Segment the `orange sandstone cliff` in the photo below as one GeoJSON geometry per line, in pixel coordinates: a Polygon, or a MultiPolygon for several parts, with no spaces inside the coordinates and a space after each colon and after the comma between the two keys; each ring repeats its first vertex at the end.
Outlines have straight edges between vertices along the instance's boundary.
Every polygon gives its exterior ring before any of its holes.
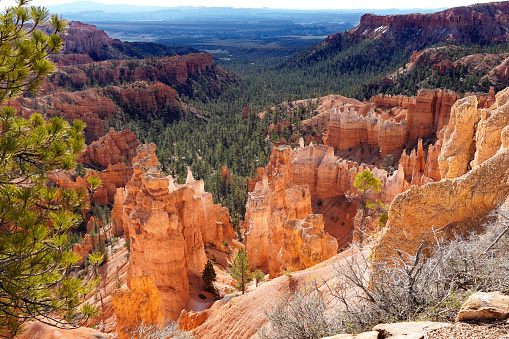
{"type": "Polygon", "coordinates": [[[374,259],[384,260],[394,254],[394,247],[409,253],[414,253],[423,240],[433,244],[434,232],[441,236],[461,235],[471,231],[481,224],[478,220],[503,203],[509,194],[509,142],[507,138],[509,129],[509,88],[497,94],[495,104],[486,109],[477,109],[477,98],[473,96],[462,99],[453,106],[450,121],[442,138],[442,150],[438,158],[441,174],[445,177],[441,181],[428,184],[421,187],[413,186],[408,191],[396,196],[390,207],[388,224],[374,250],[374,259]]]}
{"type": "Polygon", "coordinates": [[[353,106],[339,106],[331,108],[330,119],[324,140],[324,144],[332,146],[338,151],[350,149],[359,144],[364,143],[375,149],[379,149],[379,154],[383,156],[402,149],[410,142],[416,143],[419,138],[425,139],[437,134],[448,122],[451,108],[459,97],[454,91],[440,90],[419,90],[417,97],[391,96],[385,96],[379,95],[372,98],[372,104],[366,113],[353,106]],[[375,111],[374,107],[379,107],[375,111]]]}

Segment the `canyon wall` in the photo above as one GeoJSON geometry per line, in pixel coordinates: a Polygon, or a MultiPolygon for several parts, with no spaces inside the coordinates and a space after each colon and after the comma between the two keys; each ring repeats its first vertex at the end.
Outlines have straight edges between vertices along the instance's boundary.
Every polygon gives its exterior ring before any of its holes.
{"type": "Polygon", "coordinates": [[[455,92],[439,89],[437,90],[419,90],[417,97],[391,96],[376,95],[371,100],[377,109],[370,109],[367,113],[361,112],[353,107],[336,107],[331,109],[329,125],[324,140],[324,144],[334,147],[336,151],[344,151],[362,143],[367,144],[375,149],[379,149],[380,156],[384,156],[394,151],[403,149],[408,142],[415,142],[419,139],[425,139],[437,134],[449,122],[450,109],[459,97],[455,92]]]}
{"type": "Polygon", "coordinates": [[[103,137],[87,146],[85,151],[81,155],[78,161],[87,164],[94,165],[106,168],[110,165],[125,162],[131,164],[136,154],[136,150],[140,143],[133,132],[126,130],[117,133],[114,128],[110,128],[109,132],[103,137]]]}
{"type": "Polygon", "coordinates": [[[246,240],[246,247],[252,266],[267,269],[272,277],[289,268],[300,269],[308,267],[337,253],[337,249],[346,247],[352,241],[354,220],[356,212],[356,204],[345,197],[348,193],[358,192],[353,184],[356,176],[366,170],[370,170],[384,183],[382,192],[371,197],[390,202],[395,195],[407,189],[409,185],[405,180],[403,165],[391,176],[387,178],[387,172],[371,166],[361,165],[335,157],[333,147],[321,145],[310,146],[293,149],[289,146],[284,145],[274,147],[267,168],[258,170],[258,178],[250,183],[255,187],[248,195],[244,225],[246,240]],[[312,253],[313,260],[308,259],[310,255],[305,253],[312,253]],[[305,239],[306,233],[314,235],[305,239]]]}
{"type": "Polygon", "coordinates": [[[156,170],[157,161],[154,144],[138,146],[137,155],[133,162],[134,174],[125,187],[122,216],[123,227],[128,230],[130,245],[130,253],[129,277],[135,277],[147,273],[153,273],[154,282],[161,295],[163,315],[168,319],[173,320],[177,319],[182,309],[186,307],[189,292],[188,271],[193,270],[201,272],[206,262],[204,244],[221,249],[223,240],[230,242],[235,236],[227,209],[213,204],[211,194],[204,191],[203,180],[195,181],[190,174],[185,185],[176,184],[171,176],[165,177],[156,170]]]}
{"type": "Polygon", "coordinates": [[[488,43],[494,41],[506,41],[508,37],[509,25],[507,24],[509,16],[509,5],[503,1],[498,3],[482,4],[451,8],[440,12],[423,14],[417,13],[398,15],[389,15],[385,16],[366,14],[361,17],[359,25],[348,32],[352,36],[363,39],[370,38],[377,38],[392,39],[393,43],[400,43],[406,45],[411,45],[415,50],[422,46],[436,44],[440,42],[455,43],[488,43]]]}
{"type": "Polygon", "coordinates": [[[128,130],[117,132],[112,127],[107,134],[88,146],[77,161],[94,166],[97,170],[89,171],[83,176],[74,176],[68,172],[58,172],[52,173],[48,176],[58,187],[78,189],[88,192],[88,184],[87,179],[91,176],[96,176],[100,178],[102,182],[100,186],[89,199],[104,206],[113,203],[117,189],[125,186],[133,174],[131,163],[134,157],[133,148],[138,146],[139,142],[134,134],[128,130]]]}

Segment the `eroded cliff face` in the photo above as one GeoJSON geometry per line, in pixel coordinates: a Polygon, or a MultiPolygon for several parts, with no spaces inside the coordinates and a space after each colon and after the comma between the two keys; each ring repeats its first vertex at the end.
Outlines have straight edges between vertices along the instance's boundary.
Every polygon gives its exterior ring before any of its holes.
{"type": "Polygon", "coordinates": [[[154,324],[158,325],[164,320],[161,308],[161,297],[158,290],[155,285],[153,275],[145,274],[138,277],[134,277],[130,282],[130,290],[117,290],[112,296],[112,300],[113,306],[116,316],[117,331],[119,339],[131,339],[130,333],[143,322],[145,324],[154,324]]]}
{"type": "Polygon", "coordinates": [[[457,102],[452,109],[451,119],[441,138],[443,142],[438,162],[443,180],[419,187],[413,186],[407,191],[395,197],[390,207],[388,224],[374,250],[374,260],[384,260],[391,256],[395,255],[394,248],[414,254],[422,241],[427,241],[427,245],[432,247],[435,231],[439,237],[465,234],[473,230],[480,224],[477,220],[485,216],[506,200],[509,193],[509,150],[507,140],[509,107],[507,103],[509,99],[509,89],[497,93],[495,104],[487,109],[477,109],[477,97],[468,97],[457,102]]]}
{"type": "Polygon", "coordinates": [[[203,181],[195,181],[190,174],[186,184],[182,185],[175,184],[171,176],[165,177],[157,171],[156,166],[158,161],[155,155],[155,144],[138,146],[137,155],[133,162],[134,174],[125,187],[125,198],[123,202],[122,221],[124,229],[128,230],[130,245],[130,254],[129,277],[136,277],[148,272],[153,274],[155,284],[161,294],[163,315],[168,319],[175,320],[188,302],[189,288],[188,274],[189,270],[202,271],[206,262],[204,244],[221,248],[222,241],[230,242],[235,236],[227,209],[213,204],[211,194],[204,191],[203,181]]]}
{"type": "Polygon", "coordinates": [[[87,179],[91,176],[95,176],[100,177],[102,184],[89,199],[104,206],[114,202],[115,195],[118,188],[124,187],[131,177],[133,173],[130,163],[133,159],[133,151],[132,147],[137,147],[139,142],[134,134],[128,130],[117,132],[111,128],[108,134],[88,146],[85,151],[77,161],[91,165],[98,169],[94,171],[90,171],[83,177],[79,176],[75,177],[67,172],[58,172],[52,173],[48,176],[54,183],[63,188],[69,188],[78,189],[88,192],[88,184],[87,179]]]}
{"type": "Polygon", "coordinates": [[[334,148],[322,145],[293,148],[283,145],[274,148],[267,168],[258,170],[258,180],[248,198],[244,227],[246,238],[246,246],[252,267],[267,268],[272,277],[291,267],[295,270],[305,268],[321,260],[325,260],[336,253],[338,248],[343,248],[351,242],[356,205],[345,198],[346,192],[357,192],[354,184],[355,176],[368,168],[384,182],[384,191],[372,198],[390,199],[407,188],[402,169],[388,179],[385,171],[343,160],[334,156],[334,148]]]}
{"type": "Polygon", "coordinates": [[[324,224],[321,215],[313,215],[311,208],[311,197],[308,187],[295,185],[290,187],[283,182],[283,178],[269,184],[268,177],[264,176],[261,182],[257,184],[254,191],[250,193],[248,198],[245,229],[246,247],[252,268],[268,269],[272,278],[287,269],[300,270],[304,269],[329,258],[337,253],[337,241],[332,237],[324,232],[324,224]]]}
{"type": "Polygon", "coordinates": [[[479,118],[477,107],[477,100],[475,96],[472,96],[459,100],[452,110],[450,124],[447,125],[444,131],[441,152],[438,158],[441,178],[455,178],[466,173],[471,159],[474,153],[476,144],[474,140],[475,131],[479,118]]]}
{"type": "Polygon", "coordinates": [[[140,143],[137,139],[135,134],[128,130],[117,132],[114,128],[110,128],[108,134],[98,140],[87,146],[85,151],[78,160],[80,162],[105,168],[111,165],[123,162],[126,163],[131,164],[136,154],[136,150],[140,143]]]}
{"type": "Polygon", "coordinates": [[[324,140],[324,144],[334,147],[339,152],[351,149],[360,144],[365,144],[374,149],[378,149],[381,157],[403,149],[409,143],[417,143],[418,139],[425,139],[437,134],[449,121],[451,107],[459,97],[455,92],[439,89],[437,90],[421,90],[416,97],[392,96],[388,95],[384,96],[380,95],[373,97],[371,107],[367,104],[363,105],[369,109],[366,113],[358,107],[341,105],[331,108],[328,126],[324,140]]]}
{"type": "Polygon", "coordinates": [[[43,109],[48,114],[60,116],[70,122],[80,119],[86,123],[85,134],[86,141],[90,143],[105,135],[107,131],[107,120],[121,114],[132,114],[136,113],[142,118],[146,118],[149,114],[160,115],[160,112],[166,112],[167,121],[179,118],[182,110],[187,106],[179,101],[177,92],[169,86],[160,83],[136,82],[129,85],[114,86],[71,92],[58,92],[54,94],[48,94],[36,99],[19,98],[8,104],[17,109],[22,116],[26,117],[43,109]]]}
{"type": "Polygon", "coordinates": [[[358,26],[348,32],[353,36],[364,39],[368,38],[391,39],[393,43],[400,43],[406,45],[410,45],[416,49],[422,46],[436,44],[440,42],[459,43],[488,43],[494,40],[503,41],[508,40],[508,32],[507,19],[509,15],[509,6],[504,2],[451,8],[440,12],[423,14],[417,13],[401,15],[394,15],[382,16],[370,14],[363,15],[358,26]]]}

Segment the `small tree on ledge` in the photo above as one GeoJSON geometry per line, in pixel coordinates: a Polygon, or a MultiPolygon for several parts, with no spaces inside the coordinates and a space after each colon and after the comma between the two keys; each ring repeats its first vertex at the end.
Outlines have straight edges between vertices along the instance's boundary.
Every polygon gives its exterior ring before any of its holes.
{"type": "Polygon", "coordinates": [[[246,250],[242,248],[240,248],[234,260],[231,268],[230,273],[233,278],[237,283],[236,289],[243,291],[242,292],[244,295],[247,285],[252,281],[253,277],[250,271],[251,267],[249,261],[246,250]]]}
{"type": "Polygon", "coordinates": [[[377,193],[381,191],[382,185],[381,180],[375,177],[372,172],[368,170],[364,170],[362,173],[357,175],[354,182],[354,186],[358,189],[359,194],[349,194],[347,197],[352,200],[357,201],[358,205],[358,210],[361,214],[361,218],[359,226],[359,242],[362,243],[364,238],[367,218],[374,216],[380,216],[385,214],[387,209],[387,205],[383,203],[378,199],[374,202],[369,200],[369,195],[373,193],[377,193]]]}

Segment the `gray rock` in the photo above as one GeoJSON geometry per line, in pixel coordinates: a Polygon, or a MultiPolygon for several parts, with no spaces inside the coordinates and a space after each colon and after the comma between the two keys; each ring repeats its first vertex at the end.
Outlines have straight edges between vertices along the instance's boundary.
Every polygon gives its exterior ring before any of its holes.
{"type": "Polygon", "coordinates": [[[500,292],[476,292],[469,297],[462,306],[458,314],[456,321],[483,320],[502,320],[509,317],[509,296],[501,294],[500,292]]]}
{"type": "Polygon", "coordinates": [[[340,334],[333,336],[321,338],[324,339],[378,339],[379,335],[379,332],[375,331],[371,331],[369,332],[365,332],[357,334],[340,334]]]}
{"type": "Polygon", "coordinates": [[[445,327],[449,327],[452,325],[448,323],[430,322],[400,322],[402,323],[382,324],[376,325],[372,330],[380,333],[380,339],[420,339],[424,338],[425,333],[437,329],[445,327]]]}

